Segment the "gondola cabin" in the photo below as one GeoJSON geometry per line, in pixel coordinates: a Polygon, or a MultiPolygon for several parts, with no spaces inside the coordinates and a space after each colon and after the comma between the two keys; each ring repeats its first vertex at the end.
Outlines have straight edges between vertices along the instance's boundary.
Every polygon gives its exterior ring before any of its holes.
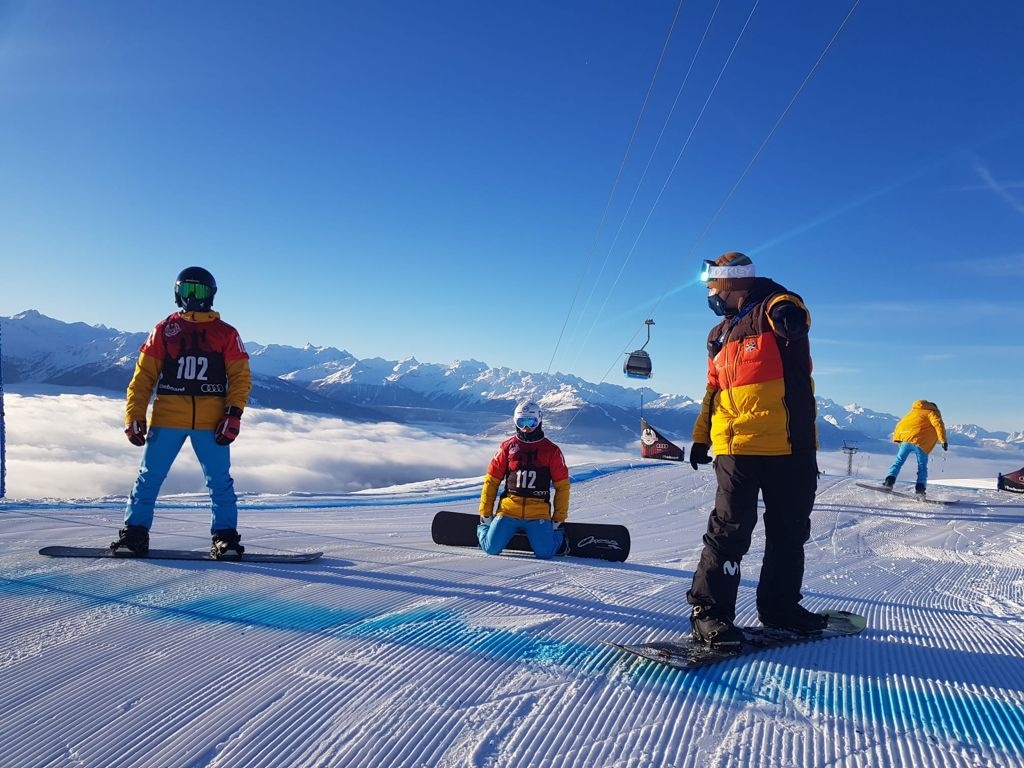
{"type": "Polygon", "coordinates": [[[649,379],[652,373],[652,365],[650,357],[643,349],[638,349],[629,354],[623,368],[624,373],[630,378],[649,379]]]}

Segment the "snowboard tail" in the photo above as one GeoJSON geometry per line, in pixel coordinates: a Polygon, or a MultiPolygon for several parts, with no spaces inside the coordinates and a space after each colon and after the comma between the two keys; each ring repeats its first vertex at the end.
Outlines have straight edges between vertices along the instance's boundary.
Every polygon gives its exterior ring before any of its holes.
{"type": "Polygon", "coordinates": [[[265,553],[245,551],[241,557],[216,559],[211,556],[209,550],[150,549],[147,555],[142,557],[123,551],[115,554],[109,547],[46,546],[38,551],[40,555],[52,557],[97,558],[147,560],[178,560],[222,562],[273,563],[300,563],[311,562],[322,557],[323,552],[295,553],[265,553]]]}
{"type": "Polygon", "coordinates": [[[840,609],[820,612],[828,617],[828,624],[824,630],[806,634],[760,626],[749,626],[741,627],[744,637],[743,645],[738,648],[721,649],[691,640],[674,641],[661,641],[639,644],[606,643],[620,650],[643,659],[681,670],[692,670],[729,660],[758,654],[768,650],[858,634],[866,627],[866,618],[840,609]]]}
{"type": "MultiPolygon", "coordinates": [[[[571,556],[622,562],[628,558],[630,547],[630,537],[628,529],[624,526],[612,524],[567,522],[561,527],[568,543],[567,555],[571,556]]],[[[478,547],[477,529],[480,519],[478,515],[444,510],[440,510],[433,518],[431,532],[434,543],[451,546],[478,547]]],[[[511,540],[505,549],[516,551],[533,552],[526,534],[518,533],[511,540]]]]}

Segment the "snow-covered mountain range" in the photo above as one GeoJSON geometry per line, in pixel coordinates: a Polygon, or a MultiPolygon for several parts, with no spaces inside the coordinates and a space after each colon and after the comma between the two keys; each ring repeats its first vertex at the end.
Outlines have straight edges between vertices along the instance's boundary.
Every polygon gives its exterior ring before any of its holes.
{"type": "MultiPolygon", "coordinates": [[[[546,423],[565,441],[603,446],[627,446],[637,441],[642,391],[609,383],[596,384],[566,373],[530,373],[468,359],[445,364],[419,362],[414,357],[392,362],[379,358],[359,359],[343,349],[307,345],[302,348],[246,341],[254,377],[253,405],[371,422],[383,420],[479,435],[506,433],[513,403],[529,396],[544,407],[546,423]]],[[[2,319],[3,382],[11,389],[31,390],[34,384],[75,391],[84,389],[124,393],[146,332],[124,332],[104,326],[62,322],[31,310],[2,319]]],[[[886,444],[899,417],[818,397],[821,449],[834,449],[854,442],[861,449],[889,450],[886,444]]],[[[668,437],[687,444],[701,402],[689,396],[659,393],[643,388],[643,413],[668,437]]],[[[1024,432],[989,432],[976,425],[947,425],[952,444],[995,449],[1024,448],[1024,432]]]]}

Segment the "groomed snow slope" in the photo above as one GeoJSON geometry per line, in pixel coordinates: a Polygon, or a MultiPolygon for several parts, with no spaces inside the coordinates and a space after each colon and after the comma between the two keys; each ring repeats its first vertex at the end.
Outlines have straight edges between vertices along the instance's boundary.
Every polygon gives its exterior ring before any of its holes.
{"type": "MultiPolygon", "coordinates": [[[[35,554],[44,544],[106,544],[119,526],[123,501],[0,503],[0,676],[0,767],[69,767],[495,766],[1020,766],[1024,756],[1024,498],[986,489],[932,487],[933,495],[961,498],[961,504],[942,508],[854,487],[854,478],[823,476],[808,549],[804,605],[847,609],[867,615],[869,628],[858,637],[806,644],[685,674],[624,656],[601,642],[667,638],[688,632],[685,598],[714,490],[713,475],[682,464],[624,464],[574,468],[573,519],[625,523],[633,534],[633,553],[626,564],[566,559],[546,563],[524,555],[487,556],[474,550],[437,547],[430,542],[429,521],[438,508],[476,511],[476,481],[427,483],[397,493],[245,497],[241,515],[242,540],[253,550],[324,550],[322,560],[302,566],[52,559],[35,554]]],[[[158,506],[152,546],[201,548],[207,545],[208,509],[200,496],[175,496],[158,506]]],[[[754,622],[753,594],[761,551],[760,528],[744,571],[738,618],[754,622]]]]}

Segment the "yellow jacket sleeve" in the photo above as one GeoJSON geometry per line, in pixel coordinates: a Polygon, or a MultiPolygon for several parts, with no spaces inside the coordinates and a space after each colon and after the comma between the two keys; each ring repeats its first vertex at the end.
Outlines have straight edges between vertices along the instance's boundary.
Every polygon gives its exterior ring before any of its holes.
{"type": "Polygon", "coordinates": [[[694,425],[692,435],[693,442],[710,445],[712,441],[711,438],[711,421],[714,399],[717,393],[717,388],[708,385],[702,404],[700,413],[697,418],[694,425]]]}
{"type": "Polygon", "coordinates": [[[140,353],[132,378],[128,386],[127,395],[125,423],[129,424],[134,421],[146,421],[148,407],[161,372],[161,361],[144,353],[140,353]]]}
{"type": "Polygon", "coordinates": [[[246,407],[252,387],[252,380],[248,357],[226,361],[226,368],[228,383],[228,391],[224,407],[234,406],[242,410],[246,407]]]}
{"type": "Polygon", "coordinates": [[[563,480],[554,482],[555,494],[553,505],[554,508],[553,517],[554,522],[565,522],[568,517],[569,512],[570,490],[570,480],[567,478],[563,480]]]}
{"type": "Polygon", "coordinates": [[[939,443],[944,444],[948,443],[943,420],[937,412],[928,410],[927,414],[929,419],[934,427],[939,443]]]}
{"type": "Polygon", "coordinates": [[[485,476],[479,506],[479,512],[481,516],[489,517],[494,515],[494,505],[498,489],[501,483],[500,479],[487,474],[485,476]]]}

